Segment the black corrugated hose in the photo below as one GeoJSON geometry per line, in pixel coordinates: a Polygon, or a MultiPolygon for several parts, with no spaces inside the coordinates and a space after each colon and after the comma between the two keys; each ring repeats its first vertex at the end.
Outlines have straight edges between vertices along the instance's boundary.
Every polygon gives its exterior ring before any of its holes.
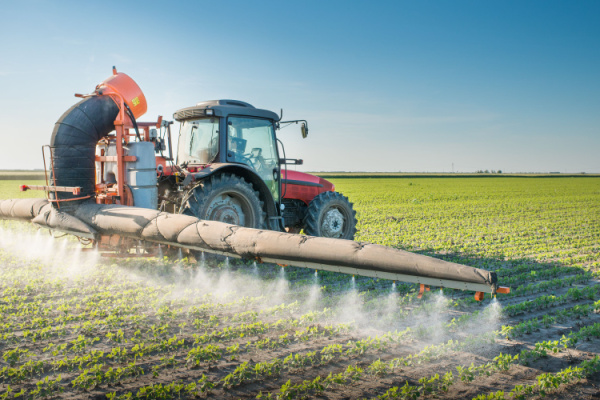
{"type": "MultiPolygon", "coordinates": [[[[95,192],[95,154],[97,142],[109,134],[114,128],[114,121],[119,112],[119,108],[109,96],[92,96],[77,103],[64,113],[56,123],[52,135],[50,144],[53,162],[53,177],[57,186],[81,187],[81,192],[78,196],[68,192],[58,192],[59,199],[71,199],[80,197],[93,196],[95,192]]],[[[85,200],[61,203],[61,208],[68,203],[75,206],[85,200]]],[[[50,192],[51,199],[55,199],[57,194],[50,192]]]]}

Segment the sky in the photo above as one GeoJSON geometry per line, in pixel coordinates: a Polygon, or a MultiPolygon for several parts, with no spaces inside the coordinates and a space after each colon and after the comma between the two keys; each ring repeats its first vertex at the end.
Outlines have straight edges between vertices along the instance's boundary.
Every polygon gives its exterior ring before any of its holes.
{"type": "Polygon", "coordinates": [[[279,113],[282,108],[284,119],[308,119],[309,137],[302,140],[299,127],[294,125],[278,131],[288,157],[304,159],[303,171],[467,172],[479,170],[501,170],[505,172],[600,172],[600,1],[461,1],[217,1],[0,1],[3,17],[0,26],[0,135],[4,139],[0,149],[0,169],[42,169],[42,146],[49,143],[55,121],[77,101],[73,93],[91,93],[97,84],[110,76],[113,65],[133,78],[145,93],[149,110],[140,120],[172,119],[174,111],[211,99],[236,99],[279,113]]]}

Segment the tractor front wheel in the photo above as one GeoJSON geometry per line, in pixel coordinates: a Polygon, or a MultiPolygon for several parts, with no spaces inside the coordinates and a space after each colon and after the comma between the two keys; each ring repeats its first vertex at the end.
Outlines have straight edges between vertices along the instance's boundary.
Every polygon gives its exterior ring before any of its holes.
{"type": "Polygon", "coordinates": [[[241,177],[230,174],[222,174],[207,178],[200,184],[189,191],[184,199],[181,213],[194,216],[200,219],[218,221],[251,228],[262,229],[265,224],[266,214],[263,210],[263,203],[260,199],[259,194],[252,186],[241,177]]]}
{"type": "Polygon", "coordinates": [[[304,230],[306,234],[313,236],[347,239],[353,240],[356,232],[356,213],[348,199],[340,193],[328,191],[317,195],[310,203],[304,221],[304,230]]]}

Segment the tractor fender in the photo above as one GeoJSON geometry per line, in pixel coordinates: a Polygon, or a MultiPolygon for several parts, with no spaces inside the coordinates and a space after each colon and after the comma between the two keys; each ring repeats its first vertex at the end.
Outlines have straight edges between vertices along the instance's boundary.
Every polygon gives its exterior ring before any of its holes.
{"type": "MultiPolygon", "coordinates": [[[[260,176],[252,169],[244,164],[230,163],[214,163],[207,166],[196,173],[188,174],[183,182],[184,186],[190,185],[197,186],[192,182],[197,182],[216,174],[229,173],[242,177],[248,182],[250,182],[259,193],[260,199],[264,202],[264,206],[267,218],[279,216],[278,210],[270,190],[260,176]]],[[[280,230],[278,223],[271,227],[272,223],[269,221],[269,229],[280,230]]]]}

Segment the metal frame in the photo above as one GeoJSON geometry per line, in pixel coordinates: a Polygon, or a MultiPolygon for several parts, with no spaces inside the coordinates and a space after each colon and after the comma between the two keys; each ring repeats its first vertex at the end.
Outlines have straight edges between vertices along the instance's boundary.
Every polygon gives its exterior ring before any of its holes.
{"type": "Polygon", "coordinates": [[[56,204],[57,208],[60,209],[60,202],[66,202],[80,200],[91,198],[91,196],[87,196],[68,199],[59,199],[58,192],[70,192],[74,195],[79,195],[81,192],[81,187],[56,186],[55,178],[56,176],[54,169],[54,161],[50,145],[42,145],[42,152],[46,185],[20,185],[20,191],[35,190],[45,190],[48,202],[56,204]],[[49,149],[50,159],[50,166],[52,173],[52,186],[49,181],[48,172],[46,161],[45,147],[49,149]],[[50,192],[55,192],[55,199],[50,199],[50,192]]]}

